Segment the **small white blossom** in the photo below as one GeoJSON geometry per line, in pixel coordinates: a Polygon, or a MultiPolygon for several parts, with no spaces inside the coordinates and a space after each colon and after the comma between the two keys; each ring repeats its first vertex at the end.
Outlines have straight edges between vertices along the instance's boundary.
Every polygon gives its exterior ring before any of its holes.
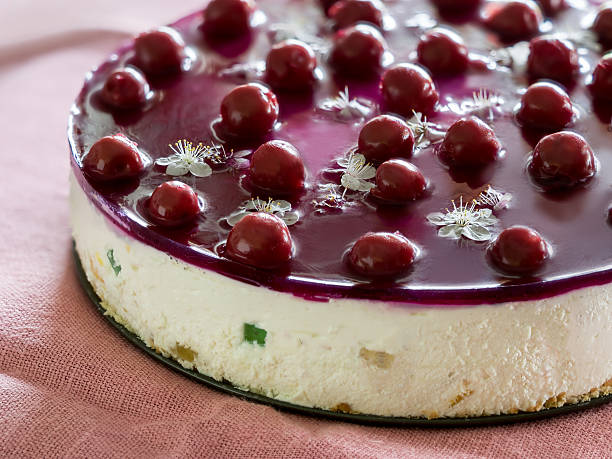
{"type": "Polygon", "coordinates": [[[480,89],[479,91],[475,91],[472,96],[473,100],[466,103],[466,108],[472,113],[485,121],[493,121],[496,112],[499,113],[500,109],[504,102],[503,98],[502,98],[493,92],[485,89],[480,89]]]}
{"type": "Polygon", "coordinates": [[[487,189],[479,194],[479,195],[476,199],[476,201],[479,206],[484,206],[491,207],[495,211],[503,210],[508,207],[513,197],[512,194],[499,191],[488,185],[487,189]]]}
{"type": "Polygon", "coordinates": [[[170,149],[174,152],[171,156],[157,159],[155,163],[162,166],[166,166],[166,174],[174,176],[182,176],[189,173],[197,177],[206,177],[212,175],[212,169],[206,160],[213,157],[218,154],[219,147],[215,146],[206,146],[201,143],[195,145],[190,141],[183,139],[178,141],[173,145],[169,145],[170,149]]]}
{"type": "Polygon", "coordinates": [[[250,213],[263,212],[277,216],[285,222],[285,224],[289,226],[295,224],[299,219],[299,214],[295,211],[291,211],[291,205],[289,202],[282,200],[272,200],[270,197],[267,201],[256,198],[244,202],[239,208],[227,217],[225,219],[230,226],[234,226],[236,224],[245,216],[250,213]]]}
{"type": "Polygon", "coordinates": [[[328,54],[330,47],[329,41],[322,38],[313,33],[304,32],[304,25],[277,23],[270,26],[270,32],[272,41],[275,43],[291,39],[299,40],[307,44],[312,48],[314,52],[320,55],[328,54]]]}
{"type": "Polygon", "coordinates": [[[224,69],[219,72],[220,77],[239,82],[251,81],[260,79],[263,77],[265,70],[265,63],[262,61],[257,61],[255,62],[250,62],[238,63],[224,69]]]}
{"type": "Polygon", "coordinates": [[[342,172],[341,180],[341,184],[345,189],[344,195],[347,190],[366,192],[370,191],[375,185],[371,182],[367,181],[375,177],[376,173],[376,168],[369,163],[367,163],[365,157],[361,154],[351,153],[348,157],[340,159],[336,162],[342,168],[338,171],[342,172]]]}
{"type": "Polygon", "coordinates": [[[445,135],[440,126],[432,122],[428,122],[426,116],[413,110],[413,117],[406,121],[415,136],[415,144],[417,148],[425,148],[430,145],[438,143],[442,141],[445,135]]]}
{"type": "Polygon", "coordinates": [[[487,227],[495,225],[498,220],[492,214],[491,209],[476,209],[477,202],[474,200],[471,204],[464,204],[461,196],[458,207],[452,200],[453,210],[446,209],[446,213],[438,212],[432,213],[427,216],[427,220],[431,223],[441,227],[438,232],[439,237],[454,239],[460,239],[462,236],[469,239],[480,242],[488,240],[493,236],[487,227]]]}
{"type": "Polygon", "coordinates": [[[318,199],[314,199],[312,203],[319,213],[324,213],[329,210],[338,210],[345,206],[347,202],[344,195],[342,186],[337,184],[329,183],[320,184],[318,188],[319,192],[318,195],[318,199]]]}
{"type": "Polygon", "coordinates": [[[360,119],[368,117],[374,111],[374,104],[370,101],[359,98],[355,98],[351,99],[348,91],[348,87],[345,87],[344,91],[340,91],[336,97],[324,99],[319,105],[319,109],[323,111],[335,114],[339,119],[347,121],[354,119],[360,119]]]}

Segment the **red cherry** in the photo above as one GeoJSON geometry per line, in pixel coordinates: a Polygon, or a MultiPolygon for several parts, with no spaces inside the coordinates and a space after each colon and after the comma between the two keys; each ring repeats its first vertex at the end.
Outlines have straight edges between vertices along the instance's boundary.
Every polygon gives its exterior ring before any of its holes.
{"type": "Polygon", "coordinates": [[[160,184],[153,192],[147,203],[148,212],[152,220],[157,224],[166,227],[174,227],[183,225],[193,220],[200,213],[200,207],[197,195],[191,187],[179,181],[170,181],[160,184]]]}
{"type": "Polygon", "coordinates": [[[591,82],[589,87],[595,99],[605,101],[612,102],[612,53],[604,55],[594,69],[591,82]]]}
{"type": "Polygon", "coordinates": [[[84,157],[82,161],[82,166],[85,173],[94,180],[102,182],[134,178],[140,174],[145,166],[143,159],[138,149],[136,144],[123,135],[119,134],[103,137],[93,144],[89,151],[84,157]]]}
{"type": "Polygon", "coordinates": [[[451,125],[445,136],[438,153],[441,160],[450,166],[462,168],[467,167],[482,167],[498,159],[501,148],[501,145],[494,132],[488,125],[478,118],[474,116],[460,119],[451,125]]]}
{"type": "Polygon", "coordinates": [[[501,3],[492,3],[485,13],[485,22],[487,26],[497,33],[502,40],[509,41],[517,41],[529,38],[537,34],[542,20],[542,14],[537,4],[531,0],[515,0],[501,3]]]}
{"type": "Polygon", "coordinates": [[[415,260],[418,253],[417,247],[409,240],[399,232],[393,233],[389,233],[381,232],[377,233],[369,232],[359,238],[350,250],[348,256],[350,267],[358,273],[368,277],[385,277],[389,276],[393,277],[403,274],[411,267],[415,260]]]}
{"type": "Polygon", "coordinates": [[[328,12],[330,8],[337,0],[320,0],[320,3],[326,14],[328,14],[328,12]]]}
{"type": "Polygon", "coordinates": [[[379,164],[389,159],[396,157],[410,158],[413,154],[414,142],[414,137],[412,131],[404,120],[395,116],[389,115],[379,115],[366,123],[362,128],[359,135],[358,146],[359,152],[364,155],[367,160],[372,163],[379,164]]]}
{"type": "Polygon", "coordinates": [[[483,0],[430,0],[441,12],[446,13],[457,14],[466,13],[474,11],[479,7],[483,0]]]}
{"type": "Polygon", "coordinates": [[[538,37],[531,40],[529,48],[530,52],[527,64],[527,71],[531,79],[551,79],[563,83],[571,83],[574,79],[579,70],[578,54],[574,46],[569,41],[561,39],[549,37],[538,37]]]}
{"type": "Polygon", "coordinates": [[[517,117],[522,124],[538,129],[551,130],[559,130],[571,123],[573,116],[573,107],[570,99],[566,92],[559,86],[553,83],[545,82],[539,82],[530,86],[522,97],[521,104],[517,117]]]}
{"type": "Polygon", "coordinates": [[[138,35],[135,39],[134,48],[136,65],[148,75],[156,75],[180,72],[185,58],[185,45],[182,38],[177,31],[168,27],[162,27],[158,29],[138,35]]]}
{"type": "Polygon", "coordinates": [[[115,71],[108,76],[101,92],[101,97],[106,104],[114,108],[121,109],[131,109],[139,107],[145,104],[150,90],[148,83],[142,73],[136,69],[129,67],[127,68],[115,71]]]}
{"type": "Polygon", "coordinates": [[[328,15],[334,22],[336,29],[342,29],[360,22],[367,22],[379,27],[383,26],[383,5],[377,0],[341,0],[334,3],[328,11],[328,15]]]}
{"type": "Polygon", "coordinates": [[[559,12],[567,8],[567,4],[565,0],[538,0],[538,4],[539,4],[543,12],[548,16],[554,16],[559,12]]]}
{"type": "Polygon", "coordinates": [[[467,49],[461,37],[451,30],[442,28],[436,28],[429,31],[422,36],[417,47],[418,62],[428,69],[435,75],[451,75],[463,73],[467,70],[469,61],[467,49]]]}
{"type": "Polygon", "coordinates": [[[380,69],[382,65],[382,58],[386,47],[384,39],[378,30],[374,27],[367,24],[358,24],[338,31],[334,36],[332,48],[330,56],[330,63],[338,73],[355,78],[368,78],[377,73],[380,69]]]}
{"type": "Polygon", "coordinates": [[[493,243],[488,249],[488,254],[492,262],[505,273],[517,275],[531,274],[538,270],[550,256],[550,250],[548,245],[538,232],[530,228],[523,226],[512,226],[502,231],[493,243]]]}
{"type": "Polygon", "coordinates": [[[272,130],[277,120],[279,112],[279,105],[275,94],[264,85],[256,83],[251,83],[235,87],[224,97],[221,104],[221,114],[223,123],[232,134],[240,137],[253,138],[260,138],[272,130]]]}
{"type": "Polygon", "coordinates": [[[250,163],[250,175],[251,181],[256,187],[283,193],[291,193],[299,191],[304,188],[305,170],[303,162],[299,152],[293,145],[287,142],[279,140],[274,140],[262,144],[253,154],[250,163]]]}
{"type": "Polygon", "coordinates": [[[372,194],[376,197],[388,201],[401,203],[414,200],[420,198],[424,193],[427,187],[427,182],[421,171],[414,164],[402,159],[391,159],[381,164],[378,168],[376,174],[376,188],[372,189],[372,194]]]}
{"type": "Polygon", "coordinates": [[[385,103],[389,110],[406,117],[411,117],[414,111],[428,115],[432,113],[439,99],[439,95],[429,73],[417,64],[403,64],[398,64],[385,71],[381,80],[380,86],[385,103]]]}
{"type": "Polygon", "coordinates": [[[309,45],[297,40],[287,40],[274,45],[267,56],[265,78],[268,83],[275,89],[294,91],[305,90],[311,88],[315,80],[315,71],[317,64],[315,53],[309,45]]]}
{"type": "Polygon", "coordinates": [[[600,9],[594,21],[593,25],[593,29],[597,35],[601,43],[607,48],[612,48],[612,4],[606,2],[600,9]]]}
{"type": "Polygon", "coordinates": [[[553,190],[570,188],[590,180],[596,172],[596,162],[592,149],[583,137],[573,132],[564,131],[549,135],[541,139],[534,149],[528,169],[532,177],[547,190],[553,190]]]}
{"type": "Polygon", "coordinates": [[[229,39],[238,37],[247,33],[251,27],[251,19],[256,7],[253,0],[212,0],[207,6],[204,12],[204,29],[207,34],[214,38],[229,39]]]}
{"type": "Polygon", "coordinates": [[[272,269],[280,267],[288,262],[292,256],[292,240],[286,224],[279,218],[273,215],[262,212],[258,212],[244,216],[232,229],[227,239],[226,251],[229,258],[263,269],[272,269]]]}

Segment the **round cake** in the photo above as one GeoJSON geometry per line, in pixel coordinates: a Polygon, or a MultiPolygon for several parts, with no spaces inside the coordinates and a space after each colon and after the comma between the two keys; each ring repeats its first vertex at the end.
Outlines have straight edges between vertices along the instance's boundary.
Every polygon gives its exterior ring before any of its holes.
{"type": "Polygon", "coordinates": [[[136,37],[89,74],[71,112],[68,131],[71,154],[70,196],[74,244],[88,279],[108,314],[157,352],[203,374],[252,392],[298,405],[352,413],[427,418],[475,416],[534,411],[587,400],[612,393],[612,52],[612,6],[587,1],[371,0],[211,0],[202,11],[136,37]]]}

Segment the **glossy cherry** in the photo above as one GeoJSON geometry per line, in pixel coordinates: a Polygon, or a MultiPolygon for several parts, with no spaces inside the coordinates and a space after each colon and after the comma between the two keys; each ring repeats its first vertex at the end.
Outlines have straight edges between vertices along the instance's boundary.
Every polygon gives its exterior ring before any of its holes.
{"type": "Polygon", "coordinates": [[[482,0],[430,0],[440,11],[444,13],[455,14],[459,14],[466,13],[474,11],[482,4],[482,0]]]}
{"type": "Polygon", "coordinates": [[[333,21],[336,28],[341,29],[351,26],[360,22],[367,22],[381,28],[383,24],[383,5],[377,0],[339,0],[332,5],[328,11],[328,15],[333,21]]]}
{"type": "Polygon", "coordinates": [[[93,180],[102,182],[120,180],[133,178],[137,176],[143,171],[145,164],[136,144],[123,135],[119,134],[104,137],[95,142],[82,160],[82,166],[85,173],[93,180]]]}
{"type": "Polygon", "coordinates": [[[608,206],[607,215],[608,222],[612,224],[612,204],[611,204],[608,206]]]}
{"type": "Polygon", "coordinates": [[[594,176],[596,171],[596,161],[592,149],[583,137],[573,132],[563,131],[546,136],[539,141],[534,150],[528,168],[529,172],[535,181],[541,185],[545,190],[551,191],[570,188],[586,182],[594,176]]]}
{"type": "Polygon", "coordinates": [[[553,83],[545,82],[539,82],[530,86],[522,97],[520,107],[516,117],[523,125],[538,129],[549,130],[558,130],[562,129],[571,123],[573,118],[573,106],[567,93],[559,86],[553,83]]]}
{"type": "Polygon", "coordinates": [[[150,88],[143,74],[138,69],[128,67],[123,69],[117,70],[110,74],[106,80],[101,92],[102,100],[111,107],[118,109],[132,109],[140,107],[146,103],[150,88]]]}
{"type": "Polygon", "coordinates": [[[414,146],[414,136],[412,131],[404,120],[395,116],[389,115],[380,115],[373,118],[364,125],[359,133],[358,148],[359,152],[364,155],[367,161],[375,164],[379,164],[389,159],[397,157],[408,158],[412,157],[414,146]]]}
{"type": "Polygon", "coordinates": [[[204,32],[211,37],[221,39],[230,39],[239,37],[249,32],[251,25],[251,18],[256,8],[254,0],[212,0],[207,6],[204,11],[204,32]]]}
{"type": "Polygon", "coordinates": [[[227,256],[232,259],[261,269],[273,269],[278,268],[287,263],[292,258],[292,242],[290,233],[285,223],[279,217],[263,212],[257,212],[245,216],[231,229],[226,245],[227,256]]]}
{"type": "Polygon", "coordinates": [[[305,168],[299,152],[293,145],[287,142],[279,140],[272,140],[261,145],[253,154],[250,161],[250,178],[253,185],[263,189],[284,193],[293,193],[302,190],[304,186],[305,174],[305,168]]]}
{"type": "Polygon", "coordinates": [[[197,195],[189,185],[179,181],[170,181],[161,184],[154,190],[147,203],[147,207],[151,220],[160,226],[169,227],[174,227],[183,225],[192,221],[200,212],[200,207],[197,195]]]}
{"type": "Polygon", "coordinates": [[[385,42],[380,32],[373,26],[366,24],[358,24],[353,26],[340,30],[334,35],[332,47],[330,55],[330,62],[337,73],[354,78],[369,78],[378,73],[382,65],[382,60],[386,47],[385,42]]]}
{"type": "Polygon", "coordinates": [[[311,88],[315,80],[315,71],[317,64],[316,56],[311,47],[303,42],[296,40],[287,40],[273,45],[268,55],[266,61],[266,65],[265,80],[272,88],[280,90],[297,91],[306,90],[311,88]]]}
{"type": "Polygon", "coordinates": [[[369,232],[359,238],[353,245],[348,254],[348,261],[351,268],[358,273],[371,278],[388,277],[394,277],[403,274],[413,265],[418,253],[417,247],[409,240],[399,232],[393,233],[378,232],[378,233],[369,232]]]}
{"type": "Polygon", "coordinates": [[[183,39],[177,31],[168,27],[162,27],[155,30],[141,34],[136,37],[134,42],[135,64],[148,75],[156,75],[177,73],[181,71],[183,62],[185,58],[185,45],[183,39]]]}
{"type": "Polygon", "coordinates": [[[421,171],[414,164],[402,159],[392,159],[383,163],[377,168],[376,177],[376,187],[372,189],[371,193],[376,197],[386,201],[397,203],[403,203],[415,200],[423,196],[427,187],[427,182],[421,171]]]}
{"type": "Polygon", "coordinates": [[[462,38],[456,33],[451,30],[443,28],[436,28],[427,32],[421,37],[417,47],[418,62],[429,70],[433,75],[450,75],[459,74],[465,72],[469,65],[468,51],[462,38]]]}
{"type": "Polygon", "coordinates": [[[258,83],[251,83],[235,87],[224,97],[221,104],[221,114],[223,124],[232,135],[244,138],[261,138],[273,129],[279,115],[279,106],[276,95],[267,87],[258,83]]]}
{"type": "Polygon", "coordinates": [[[411,117],[414,111],[428,115],[433,112],[439,99],[439,95],[435,85],[428,72],[419,65],[404,63],[395,65],[384,72],[381,81],[380,86],[385,103],[388,110],[399,114],[406,117],[411,117]]]}
{"type": "Polygon", "coordinates": [[[538,3],[545,15],[550,16],[554,16],[561,11],[567,8],[566,0],[538,0],[538,3]]]}
{"type": "Polygon", "coordinates": [[[471,167],[481,167],[491,163],[498,159],[502,147],[493,130],[488,125],[478,118],[474,116],[460,119],[451,125],[446,134],[438,152],[440,159],[449,166],[462,168],[471,167]]]}
{"type": "Polygon", "coordinates": [[[321,5],[321,6],[327,15],[331,6],[336,3],[337,0],[319,0],[319,2],[321,5]]]}
{"type": "Polygon", "coordinates": [[[530,228],[516,225],[508,228],[502,231],[488,249],[488,254],[491,260],[498,269],[505,273],[513,275],[527,275],[535,272],[542,267],[550,255],[550,249],[548,244],[538,232],[530,228]]]}
{"type": "Polygon", "coordinates": [[[608,53],[602,57],[594,69],[591,82],[589,87],[595,99],[602,101],[612,102],[612,53],[608,53]]]}
{"type": "Polygon", "coordinates": [[[537,34],[542,20],[542,14],[538,5],[531,0],[515,0],[513,1],[492,3],[485,12],[485,23],[491,29],[504,41],[517,41],[529,38],[537,34]]]}
{"type": "Polygon", "coordinates": [[[572,43],[564,39],[549,37],[537,37],[531,40],[529,47],[530,51],[527,64],[527,71],[529,76],[532,80],[541,79],[549,79],[568,84],[574,80],[579,71],[579,58],[576,50],[572,43]]]}
{"type": "Polygon", "coordinates": [[[612,48],[612,3],[605,3],[599,10],[593,24],[593,28],[603,46],[607,49],[612,48]]]}

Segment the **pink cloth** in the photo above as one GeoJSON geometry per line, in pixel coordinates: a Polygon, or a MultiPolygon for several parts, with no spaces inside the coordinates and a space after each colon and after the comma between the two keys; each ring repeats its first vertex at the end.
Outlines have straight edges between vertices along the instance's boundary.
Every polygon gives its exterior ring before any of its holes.
{"type": "Polygon", "coordinates": [[[95,310],[77,283],[71,257],[71,239],[68,218],[68,155],[65,131],[68,111],[87,70],[93,67],[130,34],[169,21],[202,6],[203,0],[168,2],[164,0],[106,0],[100,3],[75,0],[3,0],[0,4],[0,120],[2,136],[1,154],[0,302],[0,456],[32,457],[71,456],[177,456],[400,457],[479,457],[494,456],[517,457],[611,457],[612,405],[540,422],[490,428],[434,430],[366,427],[287,414],[214,391],[177,374],[130,345],[95,310]]]}

